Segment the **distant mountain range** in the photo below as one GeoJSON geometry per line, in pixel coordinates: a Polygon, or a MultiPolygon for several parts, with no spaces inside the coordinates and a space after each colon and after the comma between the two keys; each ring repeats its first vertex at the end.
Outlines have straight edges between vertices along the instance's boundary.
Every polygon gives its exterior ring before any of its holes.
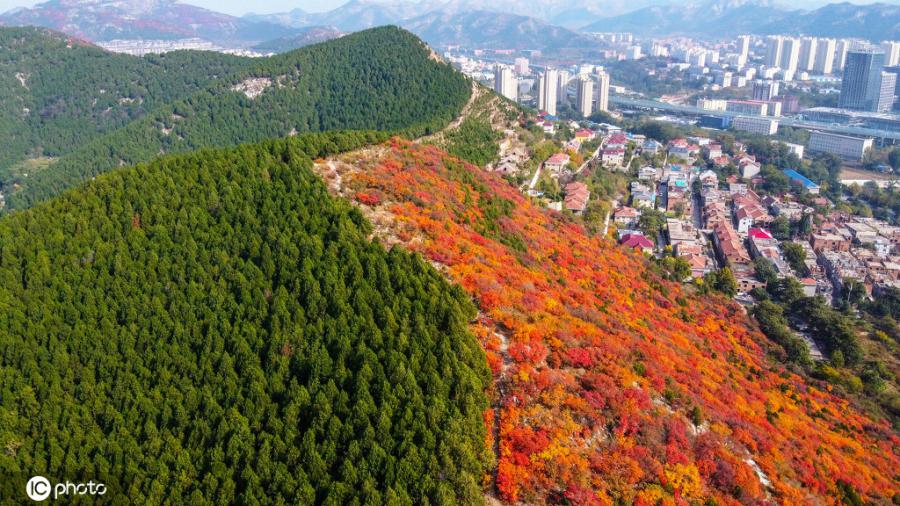
{"type": "Polygon", "coordinates": [[[547,24],[534,18],[510,14],[485,11],[473,11],[461,13],[433,12],[403,22],[402,26],[418,35],[431,45],[438,46],[459,44],[468,47],[500,48],[509,49],[536,49],[589,48],[596,45],[596,41],[591,37],[557,26],[547,24]]]}
{"type": "Polygon", "coordinates": [[[296,34],[267,41],[252,47],[253,49],[264,53],[280,53],[341,37],[347,34],[333,27],[314,26],[302,29],[296,34]]]}
{"type": "Polygon", "coordinates": [[[0,15],[0,25],[34,25],[46,27],[92,41],[119,39],[173,39],[195,37],[233,46],[275,48],[293,48],[376,26],[394,24],[409,29],[433,45],[458,44],[487,48],[554,49],[568,47],[583,48],[594,44],[589,37],[578,32],[628,31],[643,36],[687,35],[692,36],[727,37],[740,33],[778,33],[844,37],[864,37],[876,40],[900,38],[900,6],[881,3],[858,5],[846,3],[829,4],[813,10],[796,10],[770,0],[697,0],[679,4],[649,5],[652,0],[587,0],[574,7],[570,0],[548,0],[540,3],[527,0],[352,0],[328,12],[312,13],[297,9],[281,13],[235,17],[171,0],[51,0],[29,9],[17,9],[0,15]]]}
{"type": "Polygon", "coordinates": [[[628,31],[640,35],[682,35],[727,36],[739,33],[774,34],[802,34],[838,37],[863,37],[875,40],[900,38],[900,6],[881,3],[858,5],[847,3],[829,4],[814,10],[786,10],[767,0],[712,0],[677,5],[648,7],[624,14],[599,20],[583,27],[582,31],[628,31]]]}
{"type": "Polygon", "coordinates": [[[258,42],[291,34],[295,31],[279,24],[236,17],[172,0],[50,0],[31,8],[20,8],[0,15],[0,25],[15,26],[33,25],[50,28],[74,36],[96,42],[117,39],[178,39],[195,37],[223,44],[258,42]]]}

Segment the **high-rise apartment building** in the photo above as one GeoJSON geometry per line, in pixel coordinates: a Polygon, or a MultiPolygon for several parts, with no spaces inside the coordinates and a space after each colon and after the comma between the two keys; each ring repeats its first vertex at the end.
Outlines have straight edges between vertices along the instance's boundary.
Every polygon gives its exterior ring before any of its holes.
{"type": "Polygon", "coordinates": [[[893,108],[895,100],[895,91],[897,80],[897,74],[883,71],[881,74],[881,78],[878,96],[875,106],[875,112],[890,112],[893,108]]]}
{"type": "Polygon", "coordinates": [[[833,70],[836,72],[842,72],[844,68],[847,56],[849,51],[854,45],[853,41],[848,39],[841,39],[836,42],[835,57],[834,55],[833,70]]]}
{"type": "Polygon", "coordinates": [[[799,63],[800,45],[800,40],[795,38],[784,38],[782,42],[781,57],[779,67],[788,73],[792,73],[796,71],[799,63]]]}
{"type": "Polygon", "coordinates": [[[777,81],[771,80],[757,80],[753,82],[752,97],[755,100],[769,101],[779,94],[779,85],[777,81]]]}
{"type": "Polygon", "coordinates": [[[813,71],[824,75],[831,74],[832,72],[835,59],[836,41],[833,39],[818,39],[816,46],[816,53],[813,71]]]}
{"type": "Polygon", "coordinates": [[[739,35],[736,40],[736,45],[738,56],[738,66],[743,67],[747,63],[749,55],[750,39],[750,35],[739,35]]]}
{"type": "Polygon", "coordinates": [[[768,37],[767,38],[767,48],[765,64],[770,67],[777,67],[781,64],[782,56],[782,49],[784,38],[781,36],[773,35],[768,37]]]}
{"type": "Polygon", "coordinates": [[[810,71],[814,70],[818,43],[818,39],[814,37],[802,37],[800,44],[800,49],[798,69],[804,71],[810,71]]]}
{"type": "Polygon", "coordinates": [[[546,69],[540,76],[538,80],[538,109],[552,115],[556,114],[558,83],[559,80],[558,71],[553,69],[546,69]]]}
{"type": "Polygon", "coordinates": [[[896,41],[884,41],[882,44],[882,49],[885,53],[885,66],[894,66],[900,64],[900,42],[896,41]]]}
{"type": "Polygon", "coordinates": [[[845,62],[838,107],[843,108],[868,111],[877,111],[881,105],[882,79],[885,53],[880,49],[871,47],[859,47],[849,51],[845,62]]]}
{"type": "Polygon", "coordinates": [[[568,86],[571,80],[572,80],[572,76],[570,72],[566,70],[558,70],[558,79],[557,102],[563,102],[567,101],[568,97],[568,86]]]}
{"type": "Polygon", "coordinates": [[[596,109],[600,111],[609,111],[608,103],[609,99],[610,78],[608,74],[604,72],[598,72],[596,76],[597,80],[597,92],[596,109]]]}
{"type": "Polygon", "coordinates": [[[529,62],[528,58],[521,57],[517,57],[514,62],[514,71],[521,75],[526,75],[530,73],[529,62]]]}
{"type": "Polygon", "coordinates": [[[496,64],[494,71],[494,90],[499,94],[513,101],[517,101],[518,97],[518,81],[512,69],[506,65],[496,64]]]}
{"type": "Polygon", "coordinates": [[[594,84],[592,80],[587,76],[581,75],[577,77],[576,88],[576,107],[581,116],[586,118],[590,116],[592,112],[594,94],[593,90],[594,84]]]}

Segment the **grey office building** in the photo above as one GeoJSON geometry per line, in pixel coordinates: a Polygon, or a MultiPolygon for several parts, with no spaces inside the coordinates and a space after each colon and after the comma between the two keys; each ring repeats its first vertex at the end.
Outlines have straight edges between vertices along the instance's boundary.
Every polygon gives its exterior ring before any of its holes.
{"type": "Polygon", "coordinates": [[[854,48],[848,52],[844,68],[839,103],[839,108],[870,111],[877,111],[881,105],[882,73],[884,65],[885,55],[882,50],[873,48],[854,48]]]}

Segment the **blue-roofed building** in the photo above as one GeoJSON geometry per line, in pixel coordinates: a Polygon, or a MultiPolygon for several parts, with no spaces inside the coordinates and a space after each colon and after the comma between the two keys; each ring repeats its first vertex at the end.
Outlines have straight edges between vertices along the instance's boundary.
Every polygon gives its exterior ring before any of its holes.
{"type": "Polygon", "coordinates": [[[810,194],[819,194],[820,187],[809,179],[793,169],[786,169],[782,172],[791,179],[792,183],[798,184],[804,187],[810,194]]]}

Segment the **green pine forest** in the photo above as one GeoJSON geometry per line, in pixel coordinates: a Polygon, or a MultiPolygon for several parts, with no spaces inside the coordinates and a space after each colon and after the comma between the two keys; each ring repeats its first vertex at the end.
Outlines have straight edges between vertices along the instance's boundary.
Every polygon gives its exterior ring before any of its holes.
{"type": "MultiPolygon", "coordinates": [[[[0,476],[28,474],[101,480],[118,493],[106,497],[112,504],[465,504],[483,502],[481,482],[490,458],[482,420],[490,374],[482,350],[467,328],[476,311],[468,296],[419,257],[369,240],[370,226],[351,204],[331,197],[311,168],[311,159],[387,139],[387,132],[342,132],[306,135],[238,147],[167,156],[137,167],[116,170],[62,196],[0,219],[0,464],[0,476]]],[[[0,496],[18,497],[20,482],[0,484],[0,496]]]]}
{"type": "MultiPolygon", "coordinates": [[[[113,55],[88,47],[80,57],[93,75],[120,74],[119,67],[130,69],[116,82],[115,93],[99,91],[110,85],[90,79],[82,81],[76,71],[64,75],[65,66],[43,66],[41,72],[35,70],[25,83],[39,79],[47,83],[66,83],[72,86],[56,86],[59,97],[30,98],[39,103],[24,117],[19,104],[5,104],[0,115],[0,135],[23,132],[0,156],[0,190],[7,194],[7,210],[23,209],[114,168],[150,161],[157,156],[210,147],[225,147],[298,133],[343,129],[392,131],[414,137],[434,132],[456,116],[470,95],[471,86],[465,77],[432,58],[430,50],[414,35],[395,27],[383,27],[360,32],[284,54],[256,59],[214,56],[211,61],[194,66],[190,61],[203,59],[207,53],[173,53],[144,62],[142,58],[113,55]],[[25,178],[9,171],[11,165],[25,156],[59,156],[59,160],[25,178]],[[252,99],[236,87],[255,79],[269,81],[262,93],[252,99]],[[64,111],[35,126],[39,112],[56,105],[64,111]],[[89,104],[107,95],[116,95],[116,102],[100,109],[89,104]],[[179,66],[193,68],[186,77],[174,77],[179,66]],[[138,108],[139,97],[156,96],[138,108]],[[118,102],[126,95],[135,102],[118,102]],[[52,145],[44,143],[52,136],[52,145]]],[[[22,65],[6,62],[2,88],[21,92],[22,86],[15,76],[22,65]]],[[[41,38],[59,53],[68,53],[71,42],[34,31],[33,37],[41,38]]],[[[10,94],[0,90],[0,98],[10,94]]]]}

